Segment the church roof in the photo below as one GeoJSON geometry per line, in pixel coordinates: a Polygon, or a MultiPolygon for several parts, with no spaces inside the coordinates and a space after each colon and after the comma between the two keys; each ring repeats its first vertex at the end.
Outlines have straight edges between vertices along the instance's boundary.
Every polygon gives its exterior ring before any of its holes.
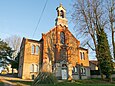
{"type": "Polygon", "coordinates": [[[23,39],[30,41],[36,42],[41,42],[42,39],[41,39],[38,41],[39,40],[29,39],[24,37],[23,39]]]}
{"type": "Polygon", "coordinates": [[[98,61],[96,60],[93,60],[89,61],[89,62],[95,65],[98,65],[98,61]]]}
{"type": "Polygon", "coordinates": [[[89,50],[88,49],[81,47],[79,47],[79,49],[85,50],[89,50]]]}
{"type": "Polygon", "coordinates": [[[56,8],[56,10],[61,7],[65,10],[66,10],[63,6],[61,2],[60,5],[60,6],[56,8]]]}

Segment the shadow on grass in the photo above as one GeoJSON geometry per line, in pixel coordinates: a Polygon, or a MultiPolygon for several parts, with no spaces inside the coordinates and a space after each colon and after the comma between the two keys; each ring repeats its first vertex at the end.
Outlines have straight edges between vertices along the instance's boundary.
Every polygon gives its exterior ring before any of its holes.
{"type": "MultiPolygon", "coordinates": [[[[25,81],[13,80],[7,80],[9,81],[13,83],[13,82],[19,84],[19,83],[27,85],[30,85],[31,86],[33,82],[34,81],[25,81]]],[[[1,86],[1,85],[0,84],[0,86],[1,86]]]]}
{"type": "Polygon", "coordinates": [[[4,83],[2,82],[0,82],[0,86],[4,86],[4,83]]]}
{"type": "Polygon", "coordinates": [[[85,79],[87,80],[82,80],[68,81],[58,82],[58,83],[54,85],[52,84],[39,84],[39,86],[115,86],[115,82],[112,82],[112,83],[105,81],[100,80],[102,79],[85,79]]]}
{"type": "MultiPolygon", "coordinates": [[[[39,84],[39,86],[115,86],[115,81],[112,82],[112,83],[105,81],[101,81],[103,80],[96,78],[92,78],[94,79],[79,80],[71,81],[72,82],[68,81],[59,82],[56,84],[39,84]]],[[[30,85],[31,86],[33,82],[34,81],[23,81],[13,80],[9,80],[10,82],[14,82],[18,84],[19,83],[25,84],[26,85],[30,85]]],[[[1,85],[2,84],[4,83],[1,83],[0,82],[0,86],[4,86],[5,85],[1,85]]]]}

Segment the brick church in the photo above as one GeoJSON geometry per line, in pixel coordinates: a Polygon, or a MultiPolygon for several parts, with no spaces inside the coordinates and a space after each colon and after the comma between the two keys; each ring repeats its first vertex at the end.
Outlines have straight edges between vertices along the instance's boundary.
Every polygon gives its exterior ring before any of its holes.
{"type": "Polygon", "coordinates": [[[56,22],[54,27],[44,34],[42,34],[42,38],[38,41],[38,40],[23,38],[22,43],[20,49],[19,68],[18,72],[18,76],[23,79],[34,79],[37,75],[38,73],[42,71],[45,72],[51,72],[59,79],[86,79],[90,77],[89,59],[88,56],[88,50],[84,48],[80,47],[80,41],[76,39],[73,35],[69,30],[68,26],[68,22],[66,18],[66,11],[64,7],[63,7],[61,3],[60,6],[56,8],[57,12],[57,17],[55,21],[56,22]]]}

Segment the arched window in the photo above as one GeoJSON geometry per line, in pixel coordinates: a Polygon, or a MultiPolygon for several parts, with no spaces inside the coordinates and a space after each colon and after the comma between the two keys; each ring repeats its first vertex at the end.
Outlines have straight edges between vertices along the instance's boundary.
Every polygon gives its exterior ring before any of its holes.
{"type": "Polygon", "coordinates": [[[30,72],[34,72],[34,64],[31,64],[30,67],[30,72]]]}
{"type": "Polygon", "coordinates": [[[65,42],[65,36],[64,32],[61,32],[60,35],[60,43],[64,44],[65,42]]]}
{"type": "Polygon", "coordinates": [[[83,73],[85,76],[86,74],[86,68],[84,68],[83,73]]]}
{"type": "Polygon", "coordinates": [[[37,65],[37,72],[39,72],[39,65],[37,65]]]}
{"type": "Polygon", "coordinates": [[[86,75],[86,68],[82,67],[81,70],[81,75],[86,75]]]}
{"type": "Polygon", "coordinates": [[[36,63],[35,67],[34,72],[38,72],[38,65],[36,63]]]}
{"type": "Polygon", "coordinates": [[[81,60],[85,60],[85,53],[84,52],[80,52],[80,58],[81,60]]]}
{"type": "Polygon", "coordinates": [[[39,50],[39,46],[36,46],[36,53],[38,56],[39,50]]]}
{"type": "Polygon", "coordinates": [[[78,68],[77,67],[73,67],[72,73],[75,74],[79,73],[78,72],[78,68]]]}
{"type": "Polygon", "coordinates": [[[74,68],[75,73],[79,72],[78,71],[77,67],[74,67],[74,68]]]}
{"type": "Polygon", "coordinates": [[[82,58],[82,52],[80,52],[80,58],[82,61],[83,56],[82,58]]]}
{"type": "Polygon", "coordinates": [[[64,18],[64,13],[62,9],[60,12],[60,17],[63,18],[64,18]]]}
{"type": "Polygon", "coordinates": [[[83,58],[85,61],[85,53],[83,51],[83,58]]]}
{"type": "Polygon", "coordinates": [[[81,67],[81,73],[83,76],[84,71],[83,67],[82,69],[81,67]]]}
{"type": "Polygon", "coordinates": [[[34,54],[35,52],[35,47],[36,46],[32,45],[31,50],[31,54],[34,54]]]}

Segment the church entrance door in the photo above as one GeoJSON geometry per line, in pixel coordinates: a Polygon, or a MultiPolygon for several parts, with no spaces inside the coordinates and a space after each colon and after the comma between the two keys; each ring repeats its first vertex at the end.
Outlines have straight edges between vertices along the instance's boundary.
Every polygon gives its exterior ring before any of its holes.
{"type": "Polygon", "coordinates": [[[63,69],[62,70],[62,79],[67,79],[67,69],[65,68],[63,69]]]}

